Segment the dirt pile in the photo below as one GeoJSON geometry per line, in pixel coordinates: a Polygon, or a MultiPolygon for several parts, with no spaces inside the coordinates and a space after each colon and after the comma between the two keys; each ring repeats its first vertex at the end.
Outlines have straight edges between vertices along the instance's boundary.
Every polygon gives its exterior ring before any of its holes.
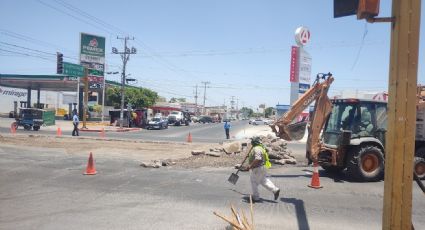
{"type": "MultiPolygon", "coordinates": [[[[251,147],[250,141],[249,139],[244,141],[237,141],[224,143],[208,150],[194,149],[191,152],[192,156],[186,158],[178,159],[172,162],[172,164],[164,164],[159,160],[148,162],[143,162],[141,166],[156,168],[163,166],[167,166],[171,165],[177,168],[188,168],[190,169],[204,167],[240,167],[240,163],[241,163],[251,147]]],[[[296,159],[291,154],[290,150],[288,150],[286,141],[279,138],[269,135],[260,137],[264,146],[268,151],[271,163],[277,165],[292,164],[296,164],[296,159]]]]}

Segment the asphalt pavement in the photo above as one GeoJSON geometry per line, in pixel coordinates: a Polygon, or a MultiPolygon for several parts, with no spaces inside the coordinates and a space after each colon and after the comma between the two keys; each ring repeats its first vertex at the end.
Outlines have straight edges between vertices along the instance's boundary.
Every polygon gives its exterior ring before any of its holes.
{"type": "MultiPolygon", "coordinates": [[[[212,214],[213,210],[230,217],[230,203],[249,213],[249,206],[244,197],[250,192],[249,175],[242,172],[236,187],[226,181],[233,169],[227,168],[204,168],[193,170],[179,170],[175,168],[145,169],[139,166],[139,162],[133,160],[105,157],[95,157],[95,164],[98,174],[93,176],[82,175],[87,163],[87,158],[67,153],[60,149],[39,148],[19,146],[0,146],[0,229],[165,229],[225,229],[226,223],[212,214]]],[[[271,180],[282,190],[280,199],[272,201],[272,194],[261,188],[260,192],[264,200],[254,205],[254,214],[256,229],[356,229],[381,229],[383,182],[373,183],[354,183],[346,180],[343,176],[327,175],[324,171],[320,171],[323,188],[318,190],[308,188],[312,167],[302,167],[284,166],[270,170],[271,180]]],[[[415,184],[413,194],[413,222],[417,229],[422,229],[425,224],[425,197],[415,184]]]]}

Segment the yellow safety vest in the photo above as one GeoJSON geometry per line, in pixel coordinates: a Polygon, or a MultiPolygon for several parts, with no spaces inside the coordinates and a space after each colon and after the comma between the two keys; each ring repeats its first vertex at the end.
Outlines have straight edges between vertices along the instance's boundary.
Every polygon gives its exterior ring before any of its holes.
{"type": "MultiPolygon", "coordinates": [[[[264,162],[264,165],[267,169],[271,167],[271,162],[269,161],[269,157],[267,152],[263,145],[258,145],[253,147],[257,147],[257,146],[261,148],[264,162]]],[[[249,163],[252,163],[254,160],[253,148],[249,154],[249,163]]]]}

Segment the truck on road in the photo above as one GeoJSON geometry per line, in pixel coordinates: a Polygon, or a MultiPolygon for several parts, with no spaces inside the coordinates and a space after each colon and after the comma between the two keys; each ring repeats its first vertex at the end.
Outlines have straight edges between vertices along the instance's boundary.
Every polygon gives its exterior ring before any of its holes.
{"type": "Polygon", "coordinates": [[[179,126],[184,124],[184,125],[188,126],[191,120],[189,112],[183,111],[172,111],[168,116],[168,124],[171,125],[179,126]]]}

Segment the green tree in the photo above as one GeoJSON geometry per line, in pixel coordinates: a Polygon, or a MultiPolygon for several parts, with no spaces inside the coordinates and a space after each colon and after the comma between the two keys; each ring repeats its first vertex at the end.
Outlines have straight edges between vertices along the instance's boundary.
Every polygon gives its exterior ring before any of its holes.
{"type": "Polygon", "coordinates": [[[175,103],[179,102],[182,103],[186,102],[186,98],[178,98],[172,97],[169,102],[171,103],[175,103]]]}
{"type": "Polygon", "coordinates": [[[251,109],[246,107],[242,107],[240,110],[240,114],[241,113],[246,117],[252,117],[254,113],[255,112],[251,109]]]}
{"type": "MultiPolygon", "coordinates": [[[[135,108],[149,107],[155,104],[155,102],[159,97],[157,93],[151,90],[144,88],[125,88],[125,93],[124,104],[126,105],[129,103],[135,108]]],[[[106,91],[107,99],[107,105],[114,106],[115,108],[119,108],[121,103],[121,92],[119,87],[111,87],[106,91]]]]}
{"type": "Polygon", "coordinates": [[[265,109],[265,117],[267,118],[273,115],[274,108],[273,107],[269,107],[265,109]]]}

